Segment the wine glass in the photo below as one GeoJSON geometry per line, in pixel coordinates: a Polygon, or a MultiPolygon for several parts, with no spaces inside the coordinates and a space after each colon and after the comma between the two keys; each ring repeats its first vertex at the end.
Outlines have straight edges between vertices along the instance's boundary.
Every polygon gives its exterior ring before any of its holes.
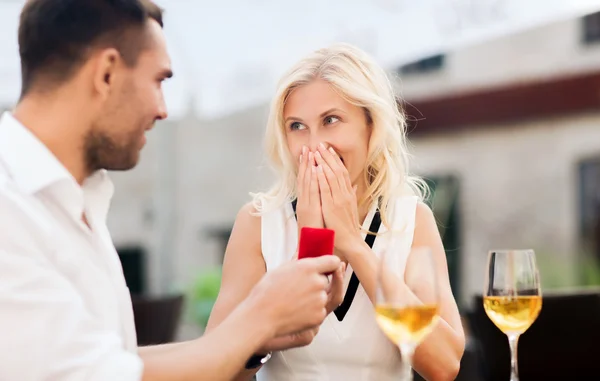
{"type": "Polygon", "coordinates": [[[517,347],[519,338],[536,320],[541,310],[542,298],[538,269],[536,263],[534,250],[504,250],[502,251],[491,251],[488,255],[488,262],[483,299],[484,308],[488,317],[508,338],[511,356],[511,372],[510,381],[518,381],[517,347]]]}
{"type": "Polygon", "coordinates": [[[412,248],[409,253],[405,254],[395,251],[386,251],[380,259],[377,277],[377,290],[375,311],[377,321],[384,334],[399,347],[402,356],[404,380],[413,381],[412,360],[415,350],[424,339],[433,329],[438,320],[439,306],[439,293],[434,261],[430,248],[424,247],[412,248]]]}

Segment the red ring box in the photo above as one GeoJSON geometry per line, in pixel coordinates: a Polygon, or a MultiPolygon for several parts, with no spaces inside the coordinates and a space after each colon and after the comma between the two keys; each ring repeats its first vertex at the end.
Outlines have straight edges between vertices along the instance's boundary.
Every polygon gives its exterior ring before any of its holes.
{"type": "Polygon", "coordinates": [[[330,229],[322,228],[318,228],[302,227],[300,234],[298,254],[298,259],[314,257],[318,257],[324,255],[333,255],[334,247],[335,231],[330,229]]]}

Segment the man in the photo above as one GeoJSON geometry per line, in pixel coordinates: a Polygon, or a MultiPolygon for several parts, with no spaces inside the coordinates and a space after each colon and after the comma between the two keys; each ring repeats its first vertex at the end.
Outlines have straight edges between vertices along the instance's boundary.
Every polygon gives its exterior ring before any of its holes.
{"type": "Polygon", "coordinates": [[[137,349],[131,302],[117,255],[105,224],[112,188],[105,170],[127,170],[135,166],[145,141],[144,135],[157,121],[167,117],[160,84],[172,75],[162,29],[161,10],[148,0],[29,0],[22,11],[19,29],[19,42],[22,67],[22,95],[13,113],[5,113],[0,122],[0,281],[0,380],[39,381],[64,380],[132,381],[229,380],[245,366],[256,366],[266,359],[259,349],[292,347],[307,344],[327,313],[341,301],[341,263],[334,257],[297,261],[265,276],[238,307],[217,329],[194,341],[137,349]],[[336,270],[331,286],[323,274],[336,270]]]}

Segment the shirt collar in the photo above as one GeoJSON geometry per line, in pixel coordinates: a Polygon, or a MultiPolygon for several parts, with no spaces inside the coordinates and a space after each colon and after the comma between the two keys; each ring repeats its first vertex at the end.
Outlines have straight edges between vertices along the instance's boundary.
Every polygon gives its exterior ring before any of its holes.
{"type": "Polygon", "coordinates": [[[94,209],[94,213],[99,213],[101,218],[105,219],[113,192],[113,186],[105,170],[99,170],[86,179],[81,188],[70,173],[40,140],[8,112],[5,112],[0,119],[0,161],[6,168],[8,174],[20,189],[27,193],[32,195],[50,188],[59,183],[68,185],[82,195],[81,200],[75,208],[73,201],[64,200],[65,206],[79,219],[85,203],[94,209]]]}

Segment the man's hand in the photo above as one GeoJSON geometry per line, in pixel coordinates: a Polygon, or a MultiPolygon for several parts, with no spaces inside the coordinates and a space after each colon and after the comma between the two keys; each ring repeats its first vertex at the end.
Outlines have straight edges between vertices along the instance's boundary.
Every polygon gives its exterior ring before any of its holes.
{"type": "MultiPolygon", "coordinates": [[[[309,345],[316,336],[319,330],[319,326],[302,331],[282,336],[276,337],[266,343],[264,347],[261,349],[260,353],[265,353],[273,351],[277,351],[309,345]]],[[[332,278],[327,290],[327,294],[326,313],[327,315],[337,308],[341,303],[343,299],[343,279],[346,267],[344,263],[341,263],[340,267],[332,274],[332,278]]]]}
{"type": "Polygon", "coordinates": [[[309,329],[296,333],[274,338],[265,344],[265,346],[258,352],[263,353],[272,352],[284,350],[298,347],[302,347],[310,344],[316,336],[319,330],[319,327],[309,329]]]}
{"type": "Polygon", "coordinates": [[[337,280],[330,286],[327,277],[323,274],[339,272],[342,265],[338,257],[331,255],[327,255],[317,258],[306,258],[302,260],[289,262],[272,271],[266,273],[249,295],[248,300],[252,305],[252,310],[261,315],[274,328],[273,337],[279,337],[294,334],[317,327],[321,324],[327,315],[329,304],[338,300],[337,296],[330,298],[327,291],[338,292],[337,280]]]}
{"type": "Polygon", "coordinates": [[[334,310],[342,303],[344,295],[343,294],[343,281],[346,268],[346,264],[342,262],[340,267],[332,274],[332,278],[327,293],[328,299],[326,309],[328,314],[334,310]]]}

